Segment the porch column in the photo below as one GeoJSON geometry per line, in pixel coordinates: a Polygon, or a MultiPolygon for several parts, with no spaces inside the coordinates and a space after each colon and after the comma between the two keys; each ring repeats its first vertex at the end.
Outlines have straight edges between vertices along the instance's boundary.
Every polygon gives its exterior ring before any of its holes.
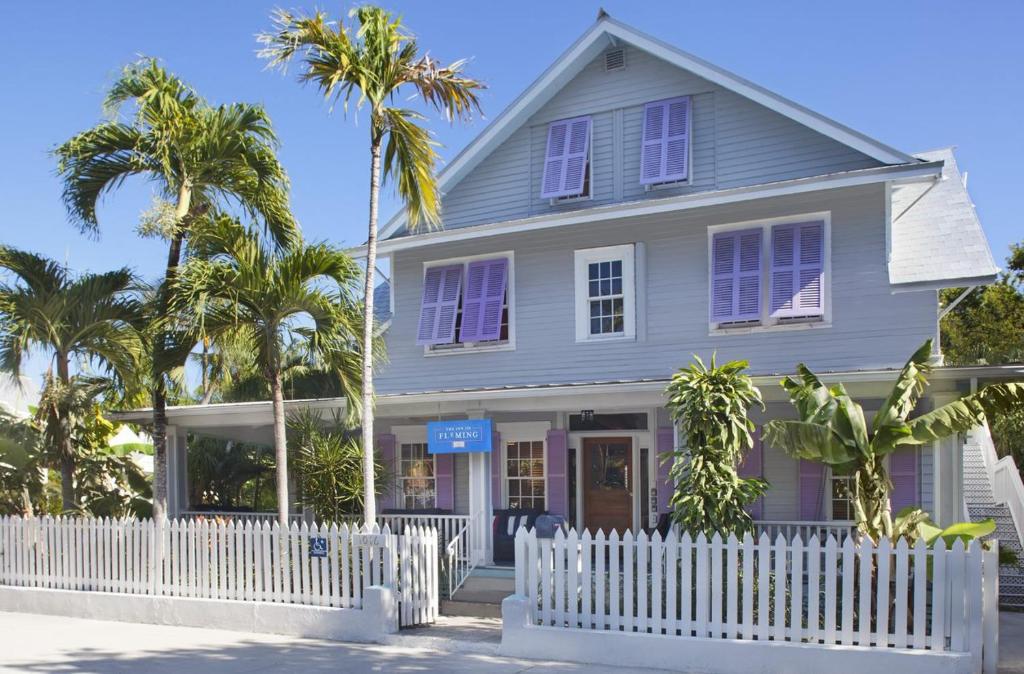
{"type": "Polygon", "coordinates": [[[188,509],[187,468],[187,430],[172,426],[167,426],[167,518],[174,518],[180,517],[182,512],[188,509]]]}
{"type": "MultiPolygon", "coordinates": [[[[476,564],[493,564],[493,551],[491,525],[493,514],[491,499],[491,463],[493,452],[496,448],[492,448],[492,453],[476,452],[469,453],[469,501],[471,552],[472,561],[476,564]]],[[[485,419],[485,410],[473,410],[467,413],[467,419],[485,419]]]]}

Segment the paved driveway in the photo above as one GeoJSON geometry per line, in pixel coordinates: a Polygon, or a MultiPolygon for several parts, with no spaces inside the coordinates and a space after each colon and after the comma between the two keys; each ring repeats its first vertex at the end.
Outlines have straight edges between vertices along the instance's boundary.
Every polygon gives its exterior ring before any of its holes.
{"type": "Polygon", "coordinates": [[[624,674],[622,669],[519,660],[471,653],[443,653],[417,648],[360,645],[215,630],[111,622],[0,612],[0,672],[122,673],[171,674],[250,674],[285,671],[299,674],[385,672],[480,672],[510,674],[518,672],[624,674]]]}

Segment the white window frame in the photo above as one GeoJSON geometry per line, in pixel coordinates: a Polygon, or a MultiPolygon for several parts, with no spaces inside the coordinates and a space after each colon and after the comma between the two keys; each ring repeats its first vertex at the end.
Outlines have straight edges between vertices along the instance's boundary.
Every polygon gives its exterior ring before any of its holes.
{"type": "Polygon", "coordinates": [[[505,509],[509,508],[508,469],[506,446],[506,442],[534,442],[539,441],[543,443],[543,471],[544,493],[544,509],[547,510],[548,496],[548,480],[549,460],[547,440],[547,433],[551,428],[551,424],[547,422],[507,422],[496,424],[496,429],[501,439],[498,455],[501,464],[502,504],[505,509]]]}
{"type": "MultiPolygon", "coordinates": [[[[852,485],[853,475],[835,475],[830,467],[826,469],[827,487],[827,491],[825,495],[826,502],[824,510],[826,514],[826,520],[829,522],[848,522],[853,520],[853,518],[847,519],[836,519],[834,515],[834,507],[832,494],[833,485],[834,480],[847,480],[852,485]]],[[[850,502],[850,508],[853,509],[853,499],[851,495],[850,502]]]]}
{"type": "MultiPolygon", "coordinates": [[[[515,313],[515,266],[514,251],[509,250],[475,255],[434,260],[423,263],[423,276],[424,282],[428,268],[463,264],[463,283],[465,283],[466,268],[470,262],[505,257],[508,261],[507,267],[506,294],[508,313],[508,340],[493,342],[457,342],[441,345],[427,345],[423,347],[424,356],[429,357],[473,353],[504,351],[514,351],[516,347],[515,313]]],[[[460,305],[462,291],[460,288],[460,305]]]]}
{"type": "MultiPolygon", "coordinates": [[[[396,426],[391,429],[395,437],[395,477],[396,485],[395,494],[396,508],[406,510],[404,486],[405,479],[402,474],[402,444],[419,444],[428,445],[426,426],[396,426]]],[[[437,460],[436,455],[432,455],[427,452],[433,463],[434,499],[434,505],[429,507],[436,508],[437,498],[437,460]]]]}
{"type": "Polygon", "coordinates": [[[620,245],[574,250],[574,278],[576,337],[576,343],[595,343],[613,341],[636,340],[636,244],[631,243],[620,245]],[[591,335],[590,330],[590,307],[588,267],[593,263],[608,262],[622,260],[623,302],[623,332],[604,335],[591,335]]]}
{"type": "MultiPolygon", "coordinates": [[[[709,307],[711,300],[711,274],[713,267],[713,243],[715,234],[724,232],[762,228],[761,253],[761,317],[749,321],[720,323],[709,320],[709,336],[713,336],[797,330],[830,328],[832,324],[832,289],[831,278],[832,272],[831,211],[822,211],[707,226],[707,267],[704,280],[707,285],[705,296],[709,307]],[[773,226],[808,222],[822,221],[824,231],[823,290],[823,315],[797,319],[782,319],[770,316],[771,270],[771,235],[773,226]]],[[[706,315],[710,316],[710,311],[705,311],[706,315]]]]}

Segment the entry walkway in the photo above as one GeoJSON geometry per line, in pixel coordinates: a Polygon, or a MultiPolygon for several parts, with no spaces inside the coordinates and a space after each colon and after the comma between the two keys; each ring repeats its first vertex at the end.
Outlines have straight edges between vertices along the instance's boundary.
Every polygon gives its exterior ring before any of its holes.
{"type": "Polygon", "coordinates": [[[514,659],[460,649],[457,654],[423,647],[409,647],[406,641],[417,637],[402,637],[402,645],[363,645],[204,629],[84,620],[71,618],[0,612],[0,672],[119,674],[145,673],[150,674],[256,674],[279,672],[347,674],[390,672],[436,672],[513,674],[521,672],[623,674],[621,669],[514,659]]]}

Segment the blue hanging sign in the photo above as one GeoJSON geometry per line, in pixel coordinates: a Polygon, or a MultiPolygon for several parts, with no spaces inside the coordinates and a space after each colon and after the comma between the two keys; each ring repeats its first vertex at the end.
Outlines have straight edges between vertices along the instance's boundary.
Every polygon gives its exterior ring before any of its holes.
{"type": "Polygon", "coordinates": [[[325,537],[313,536],[309,536],[309,554],[310,558],[327,558],[328,547],[327,540],[325,537]]]}
{"type": "Polygon", "coordinates": [[[492,448],[492,428],[490,419],[472,419],[463,420],[428,422],[428,453],[433,454],[440,454],[470,452],[490,452],[492,448]]]}

